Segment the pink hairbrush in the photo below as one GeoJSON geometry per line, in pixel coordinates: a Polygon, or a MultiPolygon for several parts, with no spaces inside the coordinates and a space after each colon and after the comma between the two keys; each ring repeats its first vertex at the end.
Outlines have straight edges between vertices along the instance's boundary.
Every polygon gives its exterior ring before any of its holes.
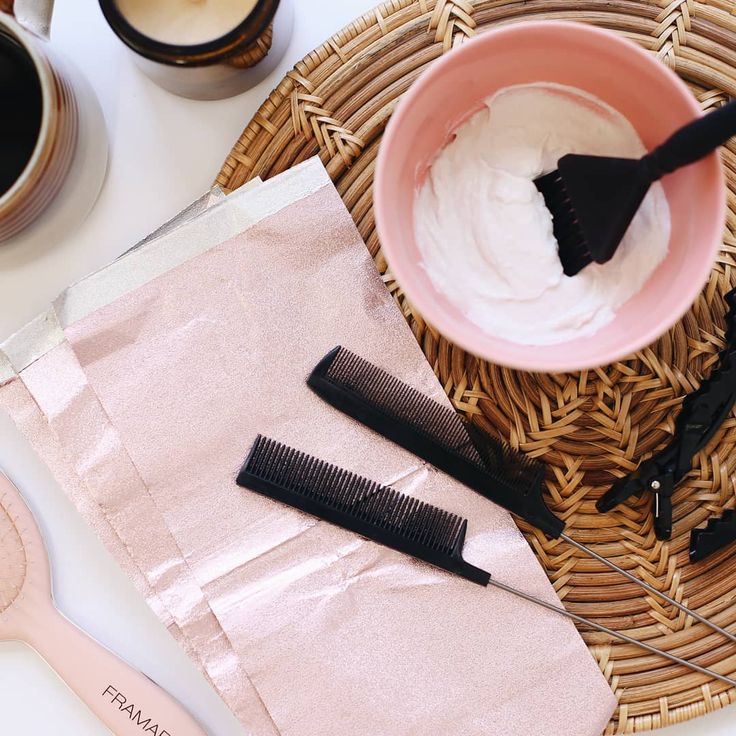
{"type": "Polygon", "coordinates": [[[153,682],[84,633],[61,614],[53,604],[50,569],[47,552],[38,526],[16,487],[0,471],[0,640],[21,640],[35,649],[101,721],[117,736],[206,736],[206,732],[180,704],[153,682]]]}

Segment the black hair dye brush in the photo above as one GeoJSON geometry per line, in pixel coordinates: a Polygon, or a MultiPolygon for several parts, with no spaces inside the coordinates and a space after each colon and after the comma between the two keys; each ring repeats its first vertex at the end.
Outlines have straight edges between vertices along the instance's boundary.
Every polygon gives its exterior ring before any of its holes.
{"type": "Polygon", "coordinates": [[[651,185],[665,175],[703,158],[736,134],[736,101],[732,101],[680,128],[666,141],[640,159],[568,154],[559,159],[557,170],[536,179],[535,183],[553,217],[553,231],[558,244],[558,253],[565,274],[572,277],[592,262],[605,263],[613,256],[651,185]]]}
{"type": "Polygon", "coordinates": [[[448,406],[438,403],[374,365],[344,348],[336,347],[322,359],[307,379],[308,385],[328,403],[428,462],[541,531],[551,538],[559,538],[617,572],[649,593],[662,599],[735,643],[736,636],[665,593],[659,590],[565,534],[563,521],[554,515],[546,505],[542,493],[544,466],[507,446],[468,421],[448,406]]]}
{"type": "Polygon", "coordinates": [[[468,521],[454,514],[332,465],[263,436],[258,436],[237,478],[239,485],[357,533],[368,539],[426,562],[482,586],[491,585],[616,638],[736,687],[735,680],[573,613],[494,579],[490,573],[464,561],[462,554],[468,521]]]}

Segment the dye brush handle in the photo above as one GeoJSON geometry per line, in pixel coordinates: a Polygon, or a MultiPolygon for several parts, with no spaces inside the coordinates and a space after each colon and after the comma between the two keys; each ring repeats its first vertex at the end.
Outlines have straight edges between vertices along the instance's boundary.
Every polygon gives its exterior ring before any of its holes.
{"type": "Polygon", "coordinates": [[[646,162],[646,169],[652,182],[673,171],[702,159],[736,134],[736,100],[731,102],[697,119],[681,128],[662,144],[642,158],[642,162],[646,162]]]}

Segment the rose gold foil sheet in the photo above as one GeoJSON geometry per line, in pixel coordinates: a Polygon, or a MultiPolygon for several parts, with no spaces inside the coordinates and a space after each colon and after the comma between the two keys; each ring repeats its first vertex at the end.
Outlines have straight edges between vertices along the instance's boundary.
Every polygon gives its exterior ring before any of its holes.
{"type": "Polygon", "coordinates": [[[101,507],[92,499],[81,481],[67,461],[65,452],[45,417],[22,381],[15,379],[0,386],[0,404],[23,433],[42,454],[41,458],[52,471],[56,480],[75,505],[82,516],[96,531],[99,537],[144,597],[149,605],[169,631],[178,639],[179,632],[172,618],[153,589],[148,584],[139,568],[107,520],[101,507]]]}
{"type": "MultiPolygon", "coordinates": [[[[483,589],[236,486],[233,479],[254,437],[260,432],[468,517],[467,559],[503,581],[557,603],[556,594],[507,513],[322,403],[303,383],[320,356],[340,343],[439,399],[447,400],[383,284],[333,186],[326,185],[246,230],[66,327],[67,342],[21,372],[84,485],[72,494],[89,493],[105,515],[86,514],[97,529],[109,523],[144,574],[143,580],[159,595],[187,640],[196,640],[202,622],[191,603],[198,589],[261,699],[252,713],[236,712],[246,727],[262,722],[264,706],[281,734],[474,734],[595,736],[603,729],[615,707],[614,697],[577,632],[568,620],[491,588],[483,589]]],[[[235,694],[212,678],[231,708],[235,694]]],[[[216,648],[210,665],[226,659],[216,648]]],[[[36,432],[36,445],[51,442],[36,432]]]]}
{"type": "Polygon", "coordinates": [[[83,498],[87,512],[96,514],[92,526],[105,532],[103,542],[109,543],[111,530],[118,540],[113,553],[123,556],[126,570],[133,564],[144,573],[144,580],[133,580],[154,598],[160,610],[155,610],[177,638],[185,643],[185,648],[206,676],[222,693],[227,693],[231,709],[240,717],[248,717],[252,734],[276,734],[275,729],[223,631],[211,610],[173,538],[164,524],[156,506],[100,404],[68,343],[62,343],[31,364],[23,373],[24,388],[33,396],[34,404],[46,418],[46,430],[63,448],[73,465],[70,471],[75,479],[72,499],[78,506],[83,498]],[[55,376],[53,381],[44,380],[49,375],[55,376]]]}

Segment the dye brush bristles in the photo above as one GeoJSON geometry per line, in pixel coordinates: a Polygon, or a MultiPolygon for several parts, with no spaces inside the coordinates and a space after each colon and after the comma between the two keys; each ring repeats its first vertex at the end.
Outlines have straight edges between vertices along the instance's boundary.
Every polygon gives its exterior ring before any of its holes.
{"type": "Polygon", "coordinates": [[[459,516],[337,467],[270,439],[258,436],[237,478],[238,484],[359,534],[373,541],[406,554],[483,586],[492,585],[613,637],[736,687],[735,680],[573,613],[492,578],[491,574],[465,561],[462,555],[468,521],[459,516]]]}
{"type": "Polygon", "coordinates": [[[736,643],[736,636],[565,534],[565,524],[548,509],[542,495],[543,465],[510,448],[471,423],[450,408],[433,400],[345,348],[337,347],[323,358],[308,378],[308,385],[330,404],[443,471],[541,531],[551,538],[560,538],[589,556],[612,569],[651,594],[664,600],[706,626],[736,643]]]}

